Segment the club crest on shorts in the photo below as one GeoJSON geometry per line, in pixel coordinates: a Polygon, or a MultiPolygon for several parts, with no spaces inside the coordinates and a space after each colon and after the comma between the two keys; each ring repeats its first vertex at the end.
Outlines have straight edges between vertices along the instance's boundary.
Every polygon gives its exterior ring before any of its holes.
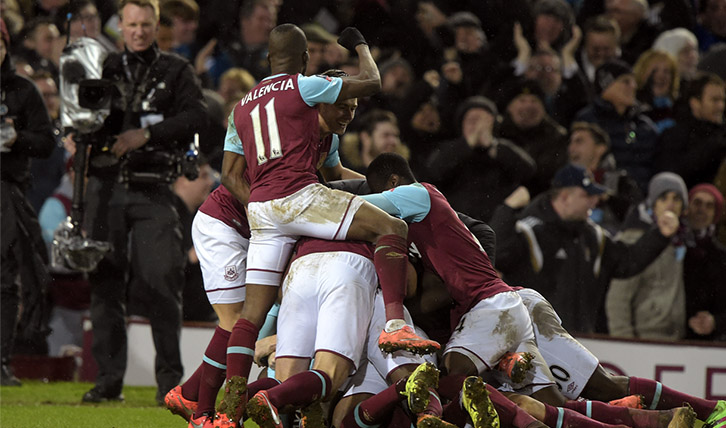
{"type": "Polygon", "coordinates": [[[233,281],[237,279],[239,275],[236,266],[232,265],[230,265],[225,267],[225,269],[224,278],[228,281],[233,281]]]}

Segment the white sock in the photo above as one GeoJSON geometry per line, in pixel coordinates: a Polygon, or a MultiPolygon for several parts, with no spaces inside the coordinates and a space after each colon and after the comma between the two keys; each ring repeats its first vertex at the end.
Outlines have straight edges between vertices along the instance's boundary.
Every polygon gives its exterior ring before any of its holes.
{"type": "Polygon", "coordinates": [[[394,319],[387,321],[387,322],[384,329],[385,332],[390,333],[394,331],[398,330],[406,326],[406,324],[405,320],[401,319],[394,319]]]}

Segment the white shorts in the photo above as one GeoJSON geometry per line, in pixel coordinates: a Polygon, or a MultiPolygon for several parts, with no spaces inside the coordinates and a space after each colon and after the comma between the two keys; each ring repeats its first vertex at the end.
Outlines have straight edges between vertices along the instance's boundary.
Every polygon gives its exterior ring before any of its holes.
{"type": "Polygon", "coordinates": [[[562,327],[560,319],[549,302],[540,293],[531,289],[522,289],[517,291],[529,311],[533,324],[537,345],[563,395],[567,398],[572,400],[577,399],[599,364],[598,360],[592,353],[573,337],[562,327]]]}
{"type": "Polygon", "coordinates": [[[204,284],[208,299],[211,304],[230,304],[245,301],[245,277],[249,240],[243,237],[233,228],[221,221],[202,212],[198,211],[192,223],[192,239],[195,250],[200,263],[204,284]]]}
{"type": "Polygon", "coordinates": [[[348,252],[311,253],[297,259],[292,263],[283,284],[283,297],[277,321],[277,343],[276,354],[277,358],[289,357],[294,358],[312,358],[317,351],[326,351],[334,353],[351,361],[354,367],[358,366],[365,348],[365,339],[373,308],[373,299],[377,284],[377,275],[372,261],[360,255],[348,252]]]}
{"type": "Polygon", "coordinates": [[[248,207],[251,234],[249,256],[247,264],[246,284],[278,286],[294,246],[300,235],[330,240],[345,240],[354,217],[364,200],[349,193],[331,189],[317,183],[309,185],[287,197],[263,202],[251,202],[248,207]]]}
{"type": "MultiPolygon", "coordinates": [[[[411,364],[417,366],[427,361],[437,366],[437,360],[435,354],[422,356],[403,351],[398,351],[391,354],[383,353],[378,346],[378,338],[386,323],[385,306],[381,291],[377,290],[375,297],[373,314],[368,331],[366,357],[356,372],[346,385],[344,396],[365,393],[377,394],[389,386],[387,379],[389,374],[398,367],[411,364]]],[[[404,318],[407,324],[414,325],[409,313],[404,306],[404,318]]],[[[423,338],[428,338],[423,330],[415,328],[417,334],[423,338]]]]}
{"type": "Polygon", "coordinates": [[[518,294],[512,291],[500,293],[481,301],[463,316],[447,344],[444,354],[455,352],[467,356],[476,367],[480,375],[496,379],[503,389],[523,393],[531,393],[553,384],[549,370],[537,349],[530,317],[518,294]],[[533,368],[522,383],[513,384],[510,379],[496,370],[492,370],[499,361],[505,352],[529,352],[534,355],[533,368]]]}

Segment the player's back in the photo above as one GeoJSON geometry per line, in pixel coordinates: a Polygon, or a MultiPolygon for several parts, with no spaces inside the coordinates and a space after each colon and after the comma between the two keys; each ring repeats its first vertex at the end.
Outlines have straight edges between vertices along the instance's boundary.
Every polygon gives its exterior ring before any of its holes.
{"type": "Polygon", "coordinates": [[[243,237],[249,239],[250,235],[248,220],[243,204],[233,196],[229,190],[222,185],[213,190],[198,210],[221,221],[236,230],[243,237]]]}
{"type": "Polygon", "coordinates": [[[234,107],[234,122],[244,150],[250,184],[250,202],[265,201],[285,197],[310,184],[317,182],[315,168],[320,156],[320,135],[317,109],[308,105],[303,99],[298,86],[298,75],[283,74],[270,77],[262,81],[254,88],[234,107]]]}
{"type": "Polygon", "coordinates": [[[452,322],[458,322],[459,317],[474,306],[478,301],[504,291],[512,291],[510,287],[499,278],[486,253],[471,233],[460,220],[445,198],[434,186],[427,183],[421,183],[430,194],[430,210],[422,221],[409,224],[409,240],[413,242],[423,258],[426,266],[442,278],[457,306],[452,312],[452,322]]]}

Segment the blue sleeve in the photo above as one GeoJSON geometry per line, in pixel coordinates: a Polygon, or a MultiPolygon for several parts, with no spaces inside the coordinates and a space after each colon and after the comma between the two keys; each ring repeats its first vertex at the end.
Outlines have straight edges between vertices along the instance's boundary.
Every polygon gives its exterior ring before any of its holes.
{"type": "Polygon", "coordinates": [[[225,138],[224,147],[224,151],[228,151],[239,154],[244,156],[244,152],[241,141],[239,137],[238,133],[234,124],[234,109],[230,114],[228,118],[228,123],[227,132],[225,138]]]}
{"type": "Polygon", "coordinates": [[[269,336],[276,334],[276,324],[280,305],[277,303],[275,303],[270,310],[267,315],[265,322],[259,331],[258,340],[262,339],[269,336]]]}
{"type": "Polygon", "coordinates": [[[336,101],[341,90],[343,82],[341,78],[316,75],[308,76],[298,75],[298,87],[303,100],[307,104],[312,107],[320,103],[332,104],[336,101]]]}
{"type": "Polygon", "coordinates": [[[339,148],[339,137],[337,134],[333,134],[331,146],[330,150],[322,167],[330,167],[328,168],[334,167],[340,163],[340,158],[338,150],[339,148]]]}
{"type": "Polygon", "coordinates": [[[67,215],[65,207],[56,197],[49,197],[43,204],[38,217],[42,232],[43,240],[50,245],[53,239],[53,234],[62,221],[66,219],[67,215]]]}
{"type": "Polygon", "coordinates": [[[378,194],[361,196],[361,197],[392,215],[400,218],[410,223],[420,222],[430,212],[430,197],[427,190],[423,186],[418,183],[409,185],[399,186],[388,191],[378,194]]]}

